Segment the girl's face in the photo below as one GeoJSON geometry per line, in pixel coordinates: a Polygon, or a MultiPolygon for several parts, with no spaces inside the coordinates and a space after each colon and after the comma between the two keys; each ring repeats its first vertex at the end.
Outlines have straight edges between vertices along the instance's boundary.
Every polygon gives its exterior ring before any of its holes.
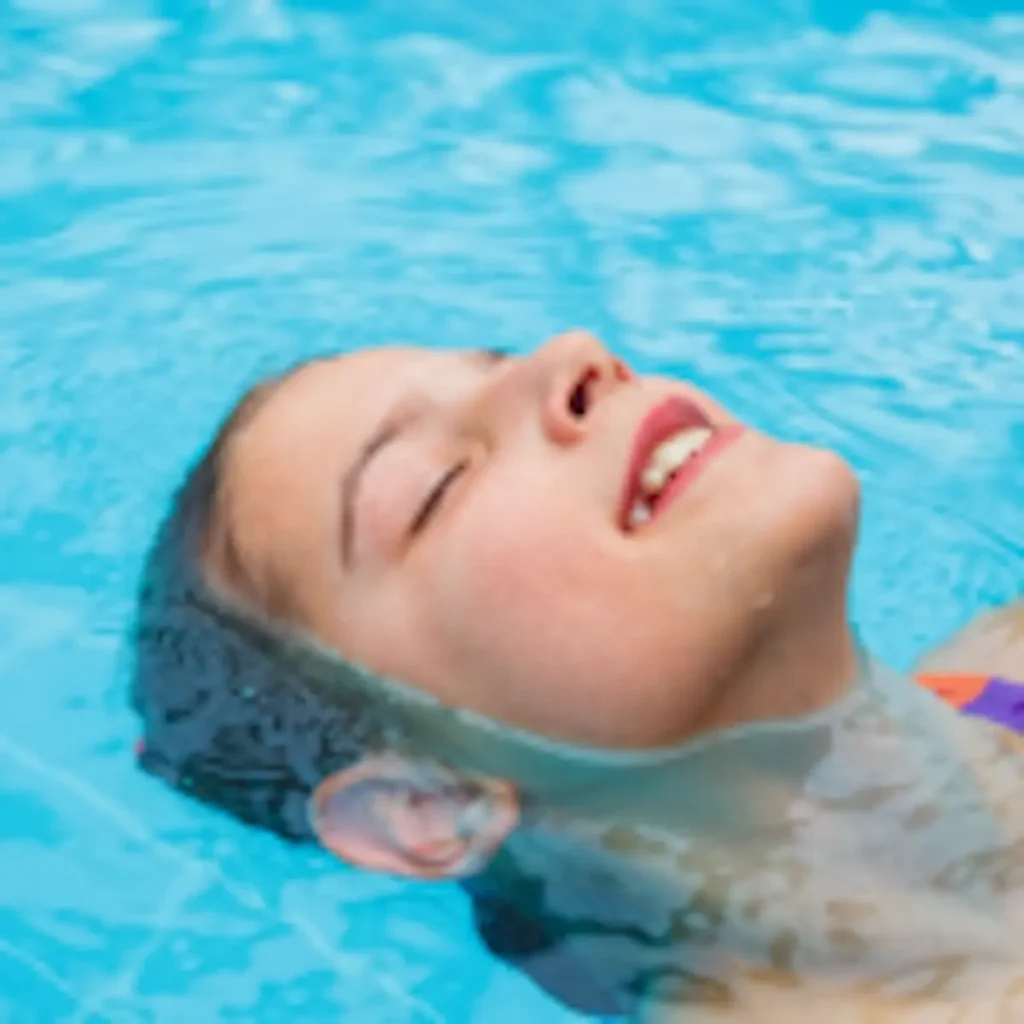
{"type": "Polygon", "coordinates": [[[857,486],[846,464],[829,452],[778,442],[739,423],[708,396],[674,379],[636,377],[586,333],[560,335],[527,357],[503,358],[487,351],[373,350],[308,365],[272,390],[230,446],[219,512],[209,536],[205,563],[219,585],[272,616],[285,617],[366,668],[530,731],[591,746],[636,748],[672,744],[713,722],[741,721],[755,712],[728,685],[765,643],[796,590],[842,587],[855,532],[857,486]],[[675,435],[677,443],[653,459],[654,448],[675,435]]]}

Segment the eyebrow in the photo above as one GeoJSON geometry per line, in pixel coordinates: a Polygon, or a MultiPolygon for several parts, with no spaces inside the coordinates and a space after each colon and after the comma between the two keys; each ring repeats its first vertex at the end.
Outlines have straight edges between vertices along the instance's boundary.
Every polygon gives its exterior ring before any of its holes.
{"type": "MultiPolygon", "coordinates": [[[[399,402],[379,422],[369,437],[362,446],[355,460],[344,474],[341,483],[341,544],[343,566],[351,568],[356,521],[355,508],[357,495],[366,469],[375,456],[398,438],[417,416],[407,410],[403,413],[400,408],[404,403],[399,402]]],[[[511,356],[505,349],[494,347],[479,347],[461,351],[457,354],[467,361],[480,364],[486,369],[504,361],[511,356]]]]}

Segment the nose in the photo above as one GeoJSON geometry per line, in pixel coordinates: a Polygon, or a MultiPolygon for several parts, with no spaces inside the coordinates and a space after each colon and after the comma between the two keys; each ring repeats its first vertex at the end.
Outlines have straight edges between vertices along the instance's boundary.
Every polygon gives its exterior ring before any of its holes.
{"type": "Polygon", "coordinates": [[[631,372],[622,361],[614,357],[598,338],[585,331],[569,331],[550,340],[535,355],[541,366],[539,372],[544,380],[545,395],[542,405],[542,420],[545,431],[553,442],[564,445],[577,443],[588,430],[593,411],[609,393],[632,378],[631,372]]]}
{"type": "Polygon", "coordinates": [[[586,435],[594,411],[604,398],[618,387],[634,378],[632,372],[594,336],[586,331],[574,330],[556,336],[527,356],[513,359],[498,369],[479,398],[489,418],[502,417],[502,410],[515,409],[520,412],[539,414],[543,431],[551,442],[562,446],[576,444],[586,435]]]}

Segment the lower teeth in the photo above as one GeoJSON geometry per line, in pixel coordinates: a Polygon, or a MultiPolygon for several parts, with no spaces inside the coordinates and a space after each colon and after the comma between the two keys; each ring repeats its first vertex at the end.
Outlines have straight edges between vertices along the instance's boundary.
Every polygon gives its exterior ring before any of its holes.
{"type": "Polygon", "coordinates": [[[635,505],[631,511],[629,519],[631,527],[636,527],[647,523],[651,517],[651,510],[648,505],[635,505]]]}

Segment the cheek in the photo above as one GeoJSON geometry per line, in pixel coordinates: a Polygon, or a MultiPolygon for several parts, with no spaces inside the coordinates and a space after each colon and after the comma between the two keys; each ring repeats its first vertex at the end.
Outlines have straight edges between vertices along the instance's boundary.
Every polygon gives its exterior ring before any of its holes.
{"type": "Polygon", "coordinates": [[[437,610],[467,641],[476,639],[480,658],[502,649],[500,656],[521,658],[530,647],[545,652],[556,642],[563,645],[572,638],[574,621],[579,619],[581,606],[589,606],[591,615],[599,614],[601,595],[608,595],[618,582],[612,557],[601,542],[599,524],[557,498],[521,503],[517,506],[481,501],[465,519],[434,570],[438,597],[437,610]]]}
{"type": "Polygon", "coordinates": [[[426,630],[440,641],[441,655],[451,671],[481,700],[508,700],[511,705],[542,691],[552,681],[585,669],[586,636],[593,636],[598,623],[607,628],[614,615],[607,598],[621,588],[595,516],[572,506],[567,497],[508,501],[508,490],[501,494],[479,493],[429,553],[429,561],[423,565],[421,605],[427,618],[426,630]]]}
{"type": "Polygon", "coordinates": [[[432,555],[421,605],[426,611],[425,630],[439,642],[437,664],[446,666],[446,685],[455,687],[455,698],[492,716],[541,733],[601,745],[631,745],[645,729],[645,707],[655,714],[659,698],[667,698],[676,646],[659,642],[672,634],[671,620],[677,613],[652,584],[642,564],[628,557],[624,540],[594,511],[584,511],[556,495],[547,501],[518,504],[478,502],[432,555]]]}

